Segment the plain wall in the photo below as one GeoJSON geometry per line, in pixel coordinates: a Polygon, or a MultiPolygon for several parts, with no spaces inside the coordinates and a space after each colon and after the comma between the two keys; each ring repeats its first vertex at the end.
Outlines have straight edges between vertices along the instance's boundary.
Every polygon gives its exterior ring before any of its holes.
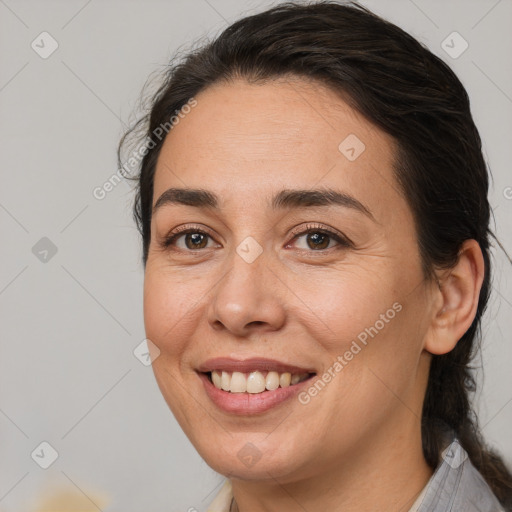
{"type": "MultiPolygon", "coordinates": [[[[154,512],[203,511],[223,480],[201,460],[171,415],[157,387],[151,368],[143,365],[132,353],[145,337],[142,313],[143,273],[139,238],[131,217],[132,187],[122,180],[101,200],[92,194],[116,173],[116,146],[149,74],[164,67],[175,49],[205,35],[212,36],[243,14],[258,11],[277,2],[244,0],[106,1],[7,0],[0,2],[0,135],[2,184],[0,191],[1,260],[0,271],[0,447],[0,511],[42,511],[43,493],[67,490],[92,510],[135,512],[150,510],[154,512]],[[42,442],[47,441],[58,453],[58,459],[45,471],[30,456],[36,450],[41,460],[52,455],[42,442]],[[39,56],[54,45],[42,31],[47,31],[59,46],[47,59],[39,56]]],[[[511,1],[371,0],[362,3],[406,29],[451,65],[467,88],[486,156],[494,177],[490,198],[495,214],[497,236],[512,255],[512,134],[511,1]],[[440,44],[455,30],[470,44],[459,58],[449,57],[440,44]]],[[[502,252],[497,250],[492,302],[485,317],[483,360],[477,404],[486,439],[512,463],[512,343],[512,267],[502,252]]]]}

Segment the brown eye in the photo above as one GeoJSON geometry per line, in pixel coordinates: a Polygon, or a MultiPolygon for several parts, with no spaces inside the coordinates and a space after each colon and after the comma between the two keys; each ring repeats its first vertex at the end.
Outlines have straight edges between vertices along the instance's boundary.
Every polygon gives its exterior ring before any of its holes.
{"type": "Polygon", "coordinates": [[[310,248],[315,250],[320,249],[325,249],[329,246],[330,238],[327,234],[321,233],[319,232],[307,233],[307,243],[310,248]]]}
{"type": "Polygon", "coordinates": [[[207,235],[200,233],[186,233],[185,236],[185,244],[187,248],[192,250],[197,249],[201,249],[207,246],[207,235]]]}
{"type": "Polygon", "coordinates": [[[178,232],[171,233],[163,242],[163,247],[167,249],[176,249],[184,251],[193,251],[208,248],[208,242],[213,240],[209,234],[196,228],[190,228],[178,232]]]}
{"type": "Polygon", "coordinates": [[[321,228],[313,226],[307,226],[307,229],[296,234],[294,238],[294,246],[300,250],[309,251],[320,251],[332,249],[340,249],[352,247],[351,242],[342,235],[324,228],[321,228]]]}

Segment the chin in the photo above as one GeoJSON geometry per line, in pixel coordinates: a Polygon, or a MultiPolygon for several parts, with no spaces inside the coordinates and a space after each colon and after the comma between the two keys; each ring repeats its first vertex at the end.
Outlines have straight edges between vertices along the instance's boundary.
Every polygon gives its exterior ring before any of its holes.
{"type": "MultiPolygon", "coordinates": [[[[230,478],[245,480],[263,481],[279,478],[281,482],[292,481],[300,476],[308,466],[307,461],[294,459],[298,455],[296,450],[289,451],[278,450],[279,442],[267,443],[264,449],[260,449],[256,446],[262,446],[261,436],[255,436],[254,442],[244,432],[242,440],[237,441],[235,437],[230,441],[227,450],[206,448],[196,447],[197,451],[209,466],[218,473],[230,478]]],[[[303,459],[305,454],[301,453],[303,459]]]]}

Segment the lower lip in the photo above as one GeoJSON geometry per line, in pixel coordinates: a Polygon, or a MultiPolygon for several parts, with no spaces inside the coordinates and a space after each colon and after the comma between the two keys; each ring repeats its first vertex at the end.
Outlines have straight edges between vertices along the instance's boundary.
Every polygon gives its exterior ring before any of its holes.
{"type": "Polygon", "coordinates": [[[216,388],[210,380],[207,374],[202,373],[198,373],[204,385],[206,393],[215,405],[226,412],[244,415],[261,413],[266,411],[281,404],[297,395],[304,386],[308,385],[310,378],[297,384],[282,388],[281,387],[271,391],[267,390],[260,393],[235,393],[229,392],[216,388]]]}

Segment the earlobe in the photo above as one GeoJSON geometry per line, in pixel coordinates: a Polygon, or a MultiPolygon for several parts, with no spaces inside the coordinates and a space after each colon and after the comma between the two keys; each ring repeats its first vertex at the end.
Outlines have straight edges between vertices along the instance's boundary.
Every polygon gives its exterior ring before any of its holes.
{"type": "Polygon", "coordinates": [[[485,265],[479,244],[474,240],[465,240],[459,254],[458,261],[454,267],[438,274],[439,286],[435,293],[436,297],[429,332],[426,338],[425,349],[433,354],[440,355],[450,352],[471,325],[475,317],[476,313],[485,270],[485,265]]]}

